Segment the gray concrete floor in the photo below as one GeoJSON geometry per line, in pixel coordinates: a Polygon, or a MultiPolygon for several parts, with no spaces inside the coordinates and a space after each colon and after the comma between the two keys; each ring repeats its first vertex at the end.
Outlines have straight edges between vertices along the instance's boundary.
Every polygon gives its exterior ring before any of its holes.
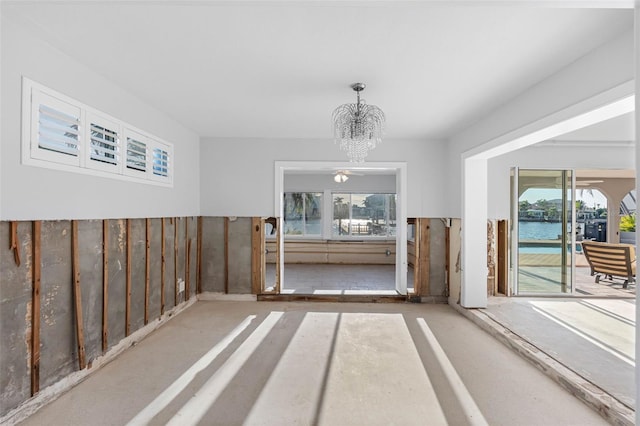
{"type": "Polygon", "coordinates": [[[493,297],[489,299],[487,310],[500,324],[531,343],[565,366],[614,397],[629,408],[635,409],[635,299],[621,298],[520,298],[493,297]]]}
{"type": "MultiPolygon", "coordinates": [[[[309,294],[333,294],[366,293],[390,295],[397,294],[395,283],[395,265],[352,265],[330,264],[285,264],[284,268],[282,293],[309,294]]],[[[267,287],[275,282],[275,268],[272,264],[267,266],[266,279],[267,287]]]]}
{"type": "Polygon", "coordinates": [[[73,389],[25,421],[25,425],[216,424],[226,425],[247,424],[280,425],[294,424],[351,425],[397,424],[401,425],[470,424],[470,415],[477,425],[483,418],[491,425],[584,425],[607,424],[598,415],[517,355],[447,305],[247,302],[201,302],[179,315],[73,389]]]}
{"type": "MultiPolygon", "coordinates": [[[[284,287],[281,293],[290,294],[361,294],[394,295],[398,294],[395,287],[395,265],[352,265],[330,264],[285,264],[284,287]]],[[[275,266],[267,263],[265,285],[272,288],[275,284],[275,266]]],[[[408,266],[407,281],[408,290],[412,292],[414,276],[414,267],[408,266]]]]}

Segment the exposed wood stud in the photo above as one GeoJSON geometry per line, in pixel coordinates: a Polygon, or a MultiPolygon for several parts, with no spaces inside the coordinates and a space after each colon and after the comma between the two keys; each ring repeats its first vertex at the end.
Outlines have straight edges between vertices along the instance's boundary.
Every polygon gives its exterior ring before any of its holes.
{"type": "Polygon", "coordinates": [[[203,219],[200,215],[197,220],[197,233],[196,264],[196,290],[198,294],[202,293],[202,276],[201,272],[202,250],[202,243],[203,223],[203,219]]]}
{"type": "Polygon", "coordinates": [[[76,341],[77,339],[79,370],[86,368],[83,319],[81,292],[79,256],[80,256],[78,245],[78,224],[76,220],[71,220],[72,230],[72,254],[73,258],[72,262],[73,278],[74,309],[75,315],[76,341]]]}
{"type": "Polygon", "coordinates": [[[192,243],[191,239],[187,240],[186,256],[185,269],[186,269],[185,276],[186,285],[185,286],[185,299],[189,301],[190,295],[190,276],[191,254],[191,243],[192,243]]]}
{"type": "Polygon", "coordinates": [[[421,235],[420,218],[413,218],[414,230],[414,252],[414,277],[412,285],[414,289],[413,296],[421,296],[420,279],[421,270],[420,265],[420,243],[421,235]]]}
{"type": "Polygon", "coordinates": [[[32,251],[33,249],[32,262],[33,267],[32,274],[32,320],[31,331],[32,335],[31,342],[31,396],[34,396],[39,390],[40,356],[40,304],[41,266],[41,221],[33,221],[33,240],[32,251]]]}
{"type": "Polygon", "coordinates": [[[160,299],[161,297],[160,306],[160,315],[164,315],[165,305],[165,289],[166,267],[166,256],[165,233],[165,218],[162,218],[161,221],[161,288],[160,299]]]}
{"type": "Polygon", "coordinates": [[[131,255],[131,219],[126,219],[126,291],[125,314],[125,336],[129,336],[130,332],[131,289],[131,262],[132,264],[131,255]]]}
{"type": "Polygon", "coordinates": [[[229,241],[229,218],[225,216],[224,221],[224,290],[225,294],[229,294],[229,249],[228,245],[229,241]]]}
{"type": "Polygon", "coordinates": [[[265,253],[265,241],[263,227],[263,220],[259,217],[252,217],[252,236],[251,240],[252,254],[252,293],[257,294],[261,293],[264,287],[264,275],[265,253]]]}
{"type": "Polygon", "coordinates": [[[150,283],[150,251],[151,229],[151,219],[146,218],[145,223],[146,227],[146,231],[145,260],[145,295],[144,318],[144,324],[147,325],[149,321],[149,305],[150,283]]]}
{"type": "Polygon", "coordinates": [[[276,269],[275,286],[276,294],[280,294],[281,288],[281,273],[280,268],[281,264],[280,260],[282,255],[281,250],[281,242],[280,244],[281,238],[280,227],[281,223],[280,222],[280,218],[276,218],[276,230],[277,228],[276,237],[276,266],[275,271],[276,269]]]}
{"type": "Polygon", "coordinates": [[[450,257],[451,253],[450,252],[451,248],[450,244],[451,234],[451,226],[447,226],[445,229],[445,254],[446,252],[445,261],[445,290],[447,298],[450,294],[450,277],[451,273],[450,266],[450,257]]]}
{"type": "Polygon", "coordinates": [[[502,294],[510,296],[508,288],[508,224],[507,220],[499,220],[497,223],[498,230],[497,255],[497,269],[498,273],[497,280],[497,291],[502,294]]]}
{"type": "Polygon", "coordinates": [[[14,221],[11,222],[10,249],[14,251],[14,260],[17,266],[19,267],[21,263],[20,254],[20,246],[18,243],[18,236],[17,232],[18,222],[14,221]]]}
{"type": "Polygon", "coordinates": [[[420,291],[418,295],[431,296],[430,285],[430,227],[431,219],[427,218],[420,218],[419,223],[419,227],[420,239],[419,243],[420,247],[419,249],[420,255],[419,261],[420,275],[420,281],[419,285],[420,291]]]}
{"type": "Polygon", "coordinates": [[[109,222],[106,218],[103,222],[103,296],[102,319],[102,348],[103,352],[106,352],[108,348],[108,293],[109,271],[109,260],[108,256],[109,248],[109,235],[108,231],[109,227],[109,222]]]}
{"type": "Polygon", "coordinates": [[[174,306],[178,306],[179,296],[178,271],[178,218],[175,218],[174,225],[174,242],[173,247],[174,245],[174,306]]]}
{"type": "Polygon", "coordinates": [[[189,217],[185,217],[185,263],[184,261],[185,267],[185,289],[184,300],[189,300],[190,294],[190,245],[191,243],[189,233],[189,217]]]}

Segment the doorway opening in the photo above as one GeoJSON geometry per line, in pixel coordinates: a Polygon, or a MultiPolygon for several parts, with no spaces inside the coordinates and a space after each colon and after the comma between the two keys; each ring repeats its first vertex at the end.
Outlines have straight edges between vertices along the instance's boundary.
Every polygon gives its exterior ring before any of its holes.
{"type": "Polygon", "coordinates": [[[405,189],[406,181],[406,163],[371,163],[356,165],[350,163],[276,162],[276,211],[281,225],[274,236],[268,237],[266,241],[278,239],[279,259],[279,293],[305,295],[371,295],[394,296],[407,294],[407,234],[405,189]]]}
{"type": "Polygon", "coordinates": [[[512,173],[512,243],[512,255],[514,262],[513,286],[515,295],[550,294],[572,294],[575,257],[575,217],[573,203],[575,186],[573,170],[539,170],[513,168],[512,173]]]}

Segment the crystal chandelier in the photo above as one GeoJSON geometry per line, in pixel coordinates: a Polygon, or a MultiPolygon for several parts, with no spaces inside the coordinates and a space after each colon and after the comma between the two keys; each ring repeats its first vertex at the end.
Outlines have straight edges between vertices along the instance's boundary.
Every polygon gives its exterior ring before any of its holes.
{"type": "Polygon", "coordinates": [[[365,83],[356,83],[351,86],[357,94],[357,104],[344,104],[336,108],[333,113],[334,133],[335,143],[339,143],[340,149],[346,152],[350,162],[363,162],[369,151],[375,148],[382,140],[385,122],[385,116],[381,109],[373,105],[367,105],[365,101],[360,99],[360,92],[366,88],[365,83]]]}

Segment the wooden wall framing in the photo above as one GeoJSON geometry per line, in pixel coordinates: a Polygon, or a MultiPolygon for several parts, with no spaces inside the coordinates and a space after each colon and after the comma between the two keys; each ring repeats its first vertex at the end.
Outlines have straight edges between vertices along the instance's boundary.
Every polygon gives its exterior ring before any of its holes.
{"type": "Polygon", "coordinates": [[[32,264],[33,264],[32,281],[32,315],[31,338],[31,396],[35,395],[39,391],[40,369],[40,310],[41,302],[40,298],[41,282],[41,221],[33,221],[32,264]]]}
{"type": "MultiPolygon", "coordinates": [[[[68,372],[60,373],[57,363],[64,359],[64,368],[70,367],[69,371],[89,369],[95,358],[104,355],[122,339],[148,324],[157,314],[161,318],[166,312],[165,288],[167,269],[166,247],[171,243],[171,237],[167,238],[167,218],[160,218],[155,226],[153,218],[142,219],[120,219],[18,222],[14,221],[1,222],[4,234],[8,237],[7,257],[15,268],[10,282],[3,283],[13,290],[24,288],[27,296],[22,301],[26,314],[22,319],[16,318],[16,326],[24,327],[27,343],[23,349],[11,349],[17,356],[11,362],[26,358],[28,362],[21,376],[25,387],[2,389],[0,396],[12,394],[12,403],[2,409],[9,410],[39,393],[42,387],[56,382],[68,372]],[[145,232],[143,252],[132,251],[138,239],[132,232],[141,229],[145,232]],[[132,300],[132,290],[142,292],[140,285],[144,285],[144,306],[141,299],[132,300]],[[24,225],[31,227],[27,241],[19,240],[24,225]],[[66,290],[59,293],[49,287],[51,282],[62,284],[66,290]],[[68,316],[72,321],[57,321],[52,315],[68,316]],[[142,257],[143,253],[146,260],[137,262],[133,255],[142,257]],[[18,281],[18,277],[25,279],[26,287],[18,281]],[[25,257],[21,250],[29,250],[25,257]],[[122,264],[122,273],[116,266],[122,264]],[[56,345],[46,344],[54,340],[56,345]],[[97,247],[96,251],[86,248],[97,247]],[[43,361],[46,369],[42,370],[43,361]]],[[[185,278],[185,301],[189,299],[193,291],[201,290],[202,217],[171,218],[173,229],[175,285],[177,291],[179,279],[185,278]],[[185,236],[178,232],[179,220],[184,220],[185,236]],[[178,259],[178,244],[186,250],[178,259]],[[197,236],[195,229],[196,219],[198,223],[197,236]]],[[[5,372],[11,370],[11,365],[3,365],[5,372]]],[[[181,303],[176,293],[176,305],[181,303]]],[[[15,303],[10,299],[4,303],[15,303]]]]}
{"type": "Polygon", "coordinates": [[[265,246],[264,219],[257,217],[253,217],[251,224],[252,230],[251,245],[252,249],[251,253],[252,259],[252,294],[259,294],[264,290],[265,276],[265,246]]]}

